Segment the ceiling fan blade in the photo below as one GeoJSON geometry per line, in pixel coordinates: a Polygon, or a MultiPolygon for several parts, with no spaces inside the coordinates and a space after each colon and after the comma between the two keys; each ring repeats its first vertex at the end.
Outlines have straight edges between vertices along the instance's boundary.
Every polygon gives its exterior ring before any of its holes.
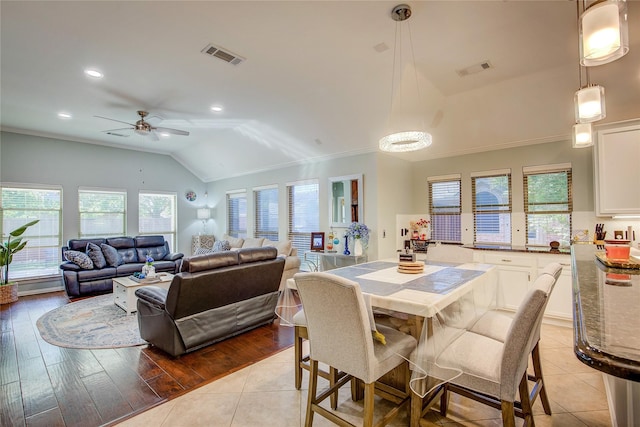
{"type": "Polygon", "coordinates": [[[176,129],[161,127],[154,127],[153,129],[158,131],[161,132],[165,132],[170,134],[177,135],[188,136],[190,133],[186,131],[176,129]]]}
{"type": "Polygon", "coordinates": [[[131,126],[135,126],[135,124],[133,124],[119,120],[114,119],[101,116],[94,115],[96,116],[93,117],[95,117],[108,120],[117,122],[126,124],[131,126]]]}
{"type": "Polygon", "coordinates": [[[149,133],[149,137],[154,141],[159,141],[159,137],[158,136],[154,130],[151,130],[149,133]]]}
{"type": "Polygon", "coordinates": [[[117,129],[111,129],[102,131],[100,131],[109,135],[123,137],[129,137],[132,132],[130,132],[134,129],[130,128],[121,128],[117,129]]]}
{"type": "Polygon", "coordinates": [[[160,123],[164,120],[161,116],[155,115],[151,116],[145,117],[145,121],[153,126],[160,123]]]}

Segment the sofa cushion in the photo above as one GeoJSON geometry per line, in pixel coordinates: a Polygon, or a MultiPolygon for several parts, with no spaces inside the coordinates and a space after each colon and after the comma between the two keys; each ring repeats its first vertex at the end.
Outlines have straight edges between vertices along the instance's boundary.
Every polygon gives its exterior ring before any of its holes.
{"type": "Polygon", "coordinates": [[[107,263],[101,248],[97,245],[93,243],[88,243],[86,247],[86,253],[90,258],[95,268],[100,269],[106,267],[107,263]]]}
{"type": "Polygon", "coordinates": [[[64,252],[65,258],[69,261],[75,264],[84,269],[93,269],[93,263],[90,257],[85,253],[73,250],[68,250],[64,252]]]}
{"type": "Polygon", "coordinates": [[[243,248],[238,251],[238,258],[239,264],[243,264],[248,263],[259,261],[274,259],[277,257],[277,250],[272,247],[264,247],[260,248],[243,248]]]}
{"type": "Polygon", "coordinates": [[[105,243],[115,248],[121,256],[123,263],[137,263],[139,262],[137,253],[135,249],[134,239],[130,237],[116,237],[112,238],[107,238],[105,243]]]}
{"type": "Polygon", "coordinates": [[[264,247],[274,247],[278,250],[278,255],[283,255],[287,256],[291,255],[292,244],[291,240],[281,241],[272,241],[268,239],[265,239],[262,245],[264,247]]]}
{"type": "Polygon", "coordinates": [[[105,238],[97,238],[95,239],[72,239],[68,240],[67,246],[69,250],[73,250],[81,252],[85,252],[88,243],[93,243],[99,245],[105,242],[105,238]]]}
{"type": "Polygon", "coordinates": [[[244,242],[244,239],[240,238],[236,238],[232,236],[228,236],[226,233],[223,237],[223,240],[227,240],[230,244],[231,248],[241,248],[244,242]]]}
{"type": "Polygon", "coordinates": [[[160,246],[136,248],[137,255],[139,262],[145,262],[147,255],[151,257],[155,260],[160,260],[164,259],[169,252],[167,246],[163,245],[160,246]]]}
{"type": "Polygon", "coordinates": [[[215,252],[227,251],[231,249],[231,246],[228,240],[219,240],[215,242],[214,243],[212,251],[215,252]]]}
{"type": "Polygon", "coordinates": [[[123,264],[123,260],[122,257],[115,248],[107,244],[103,243],[100,246],[106,261],[108,265],[112,267],[116,267],[123,264]]]}
{"type": "Polygon", "coordinates": [[[251,248],[264,246],[263,245],[264,238],[253,238],[247,237],[249,238],[245,238],[243,244],[242,243],[242,248],[251,248]]]}
{"type": "Polygon", "coordinates": [[[224,267],[238,264],[238,253],[235,251],[226,251],[222,252],[215,252],[205,255],[184,258],[181,269],[182,272],[188,272],[192,273],[224,267]]]}

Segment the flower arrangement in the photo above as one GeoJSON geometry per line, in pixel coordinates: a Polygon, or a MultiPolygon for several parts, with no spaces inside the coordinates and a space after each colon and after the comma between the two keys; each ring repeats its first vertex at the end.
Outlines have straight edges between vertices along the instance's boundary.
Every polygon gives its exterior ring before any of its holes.
{"type": "Polygon", "coordinates": [[[152,266],[154,262],[154,259],[149,255],[147,255],[146,258],[146,265],[148,266],[152,266]]]}
{"type": "Polygon", "coordinates": [[[370,232],[370,230],[365,224],[357,222],[353,222],[348,228],[346,232],[346,236],[351,237],[355,239],[360,239],[364,247],[366,247],[368,243],[370,232]]]}
{"type": "Polygon", "coordinates": [[[428,228],[430,224],[431,220],[426,220],[422,218],[417,221],[410,221],[410,229],[416,231],[422,228],[428,228]]]}

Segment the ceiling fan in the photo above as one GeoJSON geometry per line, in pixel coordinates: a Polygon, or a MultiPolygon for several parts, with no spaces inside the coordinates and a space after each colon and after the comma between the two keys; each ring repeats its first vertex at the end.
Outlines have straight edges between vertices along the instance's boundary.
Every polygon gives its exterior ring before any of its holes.
{"type": "Polygon", "coordinates": [[[138,110],[137,113],[140,117],[140,120],[136,121],[135,124],[122,121],[101,116],[93,116],[100,118],[126,124],[132,127],[106,130],[102,132],[112,135],[126,137],[130,135],[117,133],[121,131],[128,131],[132,130],[139,135],[149,136],[155,141],[159,140],[158,136],[156,132],[171,134],[175,135],[188,136],[189,132],[181,130],[170,128],[154,126],[144,119],[149,115],[147,111],[138,110]]]}

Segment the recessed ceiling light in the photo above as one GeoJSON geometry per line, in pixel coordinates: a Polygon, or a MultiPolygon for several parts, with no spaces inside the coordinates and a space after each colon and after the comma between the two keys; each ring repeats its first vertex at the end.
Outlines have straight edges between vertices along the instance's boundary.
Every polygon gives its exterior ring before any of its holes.
{"type": "Polygon", "coordinates": [[[98,79],[102,78],[105,75],[99,71],[95,69],[85,69],[85,71],[84,71],[87,76],[98,79]]]}
{"type": "Polygon", "coordinates": [[[222,112],[223,110],[222,106],[219,106],[215,105],[217,106],[212,106],[211,109],[212,111],[217,112],[222,112]]]}
{"type": "Polygon", "coordinates": [[[64,119],[71,119],[72,117],[73,116],[69,113],[63,112],[59,112],[58,115],[59,118],[64,119]]]}

